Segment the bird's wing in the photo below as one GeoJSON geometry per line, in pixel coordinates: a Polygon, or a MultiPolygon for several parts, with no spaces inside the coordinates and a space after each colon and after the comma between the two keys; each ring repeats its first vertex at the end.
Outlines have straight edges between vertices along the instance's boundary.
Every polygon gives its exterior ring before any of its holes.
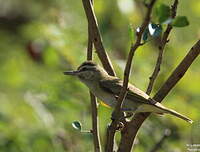
{"type": "MultiPolygon", "coordinates": [[[[107,80],[101,80],[100,83],[100,87],[104,90],[115,95],[116,96],[118,96],[123,85],[123,81],[118,78],[113,78],[113,77],[107,80]]],[[[150,97],[144,92],[134,86],[130,84],[128,86],[128,90],[126,98],[135,102],[146,103],[146,104],[150,104],[150,100],[149,102],[150,97]]]]}

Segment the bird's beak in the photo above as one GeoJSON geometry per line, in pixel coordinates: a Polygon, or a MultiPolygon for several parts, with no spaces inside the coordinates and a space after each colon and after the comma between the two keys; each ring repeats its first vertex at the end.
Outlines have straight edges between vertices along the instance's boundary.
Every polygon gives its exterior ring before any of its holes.
{"type": "Polygon", "coordinates": [[[76,73],[79,73],[79,71],[65,71],[64,73],[63,71],[64,75],[70,75],[74,76],[78,74],[76,73]]]}

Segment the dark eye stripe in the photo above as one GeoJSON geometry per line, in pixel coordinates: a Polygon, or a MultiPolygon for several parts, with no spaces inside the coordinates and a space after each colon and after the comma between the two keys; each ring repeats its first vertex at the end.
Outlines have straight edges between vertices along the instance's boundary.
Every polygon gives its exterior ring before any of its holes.
{"type": "Polygon", "coordinates": [[[89,69],[85,67],[84,66],[81,70],[80,68],[80,71],[87,71],[89,69]]]}

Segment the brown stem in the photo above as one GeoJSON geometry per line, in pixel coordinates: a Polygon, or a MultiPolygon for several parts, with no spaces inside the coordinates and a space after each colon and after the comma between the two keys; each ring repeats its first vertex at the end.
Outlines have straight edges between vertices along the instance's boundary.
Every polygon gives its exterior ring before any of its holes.
{"type": "MultiPolygon", "coordinates": [[[[92,117],[92,131],[94,147],[94,151],[97,152],[101,152],[101,146],[100,142],[99,127],[98,119],[97,106],[97,100],[95,96],[90,92],[91,105],[92,117]]],[[[93,49],[92,32],[91,28],[89,27],[92,25],[88,24],[88,39],[87,56],[87,60],[92,60],[93,49]]],[[[91,0],[92,5],[93,3],[93,1],[91,0]]]]}
{"type": "Polygon", "coordinates": [[[167,80],[164,84],[159,90],[154,97],[153,97],[156,101],[161,102],[164,98],[177,83],[183,76],[193,62],[200,53],[200,40],[198,40],[196,44],[193,46],[189,52],[177,67],[167,80]]]}
{"type": "Polygon", "coordinates": [[[92,32],[88,23],[88,40],[87,53],[87,60],[92,60],[93,50],[93,44],[91,36],[92,32]]]}
{"type": "Polygon", "coordinates": [[[171,132],[171,130],[169,129],[165,129],[164,133],[162,137],[154,146],[149,152],[157,152],[160,148],[161,150],[162,145],[163,145],[167,138],[168,137],[170,136],[171,132]]]}
{"type": "Polygon", "coordinates": [[[90,24],[91,34],[92,40],[94,44],[97,54],[101,61],[104,68],[110,75],[115,76],[115,72],[113,68],[112,64],[107,53],[106,52],[102,42],[102,39],[100,34],[99,29],[96,18],[92,5],[91,1],[89,0],[82,0],[82,1],[87,18],[88,22],[89,26],[90,24]]]}
{"type": "MultiPolygon", "coordinates": [[[[172,29],[172,28],[171,24],[168,24],[166,29],[161,39],[161,42],[158,48],[159,50],[158,59],[157,57],[156,65],[152,74],[149,78],[150,79],[146,93],[149,95],[151,92],[153,88],[154,83],[160,71],[160,69],[162,61],[164,49],[168,41],[168,37],[172,29]]],[[[176,14],[177,7],[178,5],[178,0],[175,0],[171,8],[171,17],[172,19],[175,18],[176,14]]]]}
{"type": "Polygon", "coordinates": [[[87,18],[88,22],[88,24],[90,27],[92,41],[93,41],[97,54],[101,61],[103,66],[108,73],[113,76],[115,76],[115,73],[112,65],[108,55],[107,54],[105,50],[103,45],[101,36],[99,30],[99,29],[96,18],[92,5],[90,1],[91,0],[82,0],[82,1],[87,18]]]}
{"type": "Polygon", "coordinates": [[[95,96],[90,92],[91,103],[92,115],[92,132],[93,136],[94,150],[96,152],[101,152],[101,146],[100,142],[99,127],[98,119],[97,108],[97,100],[95,96]]]}
{"type": "MultiPolygon", "coordinates": [[[[133,57],[137,48],[141,45],[141,41],[142,35],[147,26],[148,26],[150,19],[153,6],[156,0],[151,0],[151,1],[148,6],[148,8],[144,21],[139,29],[139,31],[135,34],[137,34],[137,38],[135,44],[132,44],[130,50],[128,57],[128,58],[124,72],[124,75],[123,86],[120,92],[117,104],[112,114],[114,119],[113,119],[108,131],[108,138],[107,145],[109,145],[106,150],[107,152],[111,152],[113,151],[114,141],[115,132],[117,127],[118,121],[119,123],[119,119],[121,116],[121,106],[125,97],[126,96],[129,79],[130,71],[133,57]]],[[[120,150],[120,147],[119,148],[120,150]]]]}
{"type": "MultiPolygon", "coordinates": [[[[154,97],[152,98],[155,100],[159,102],[161,102],[184,75],[193,62],[198,56],[200,53],[200,40],[198,40],[196,44],[193,46],[185,57],[172,73],[167,80],[158,91],[154,97]]],[[[120,144],[120,151],[127,152],[128,152],[131,150],[133,142],[136,136],[139,129],[143,123],[146,118],[151,114],[149,113],[139,113],[135,115],[131,121],[125,128],[122,133],[122,136],[120,144]]]]}

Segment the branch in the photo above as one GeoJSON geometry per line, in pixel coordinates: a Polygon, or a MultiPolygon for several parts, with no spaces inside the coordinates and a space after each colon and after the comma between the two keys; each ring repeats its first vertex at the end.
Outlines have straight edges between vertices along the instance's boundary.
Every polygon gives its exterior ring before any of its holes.
{"type": "MultiPolygon", "coordinates": [[[[172,73],[167,80],[162,86],[153,98],[155,100],[159,102],[161,102],[184,75],[193,62],[198,56],[200,53],[200,40],[198,40],[196,44],[193,46],[185,57],[172,73]]],[[[127,152],[131,150],[132,145],[138,131],[141,126],[146,118],[151,114],[149,113],[137,113],[139,114],[135,114],[135,115],[131,121],[127,125],[122,132],[122,136],[120,144],[122,148],[121,151],[127,152]]]]}
{"type": "Polygon", "coordinates": [[[170,136],[171,132],[171,130],[169,129],[165,129],[164,133],[162,137],[159,141],[159,142],[154,145],[154,147],[149,151],[152,152],[157,152],[162,146],[164,142],[167,138],[168,137],[170,136]]]}
{"type": "MultiPolygon", "coordinates": [[[[94,147],[94,151],[97,152],[101,152],[101,148],[99,132],[98,113],[97,115],[97,100],[95,96],[90,92],[91,105],[92,117],[92,131],[94,147]]],[[[88,39],[87,56],[87,60],[92,60],[93,48],[92,35],[92,31],[90,27],[91,25],[88,24],[88,39]]],[[[91,3],[93,3],[93,0],[91,0],[91,3]]]]}
{"type": "Polygon", "coordinates": [[[88,40],[87,53],[87,60],[92,60],[93,50],[93,46],[92,38],[91,34],[92,36],[92,31],[89,24],[88,25],[88,40]]]}
{"type": "Polygon", "coordinates": [[[185,73],[193,62],[198,56],[200,53],[200,40],[198,40],[196,44],[193,46],[189,52],[177,67],[170,76],[164,84],[159,90],[153,98],[157,101],[160,102],[164,99],[171,90],[184,75],[185,73]]]}
{"type": "Polygon", "coordinates": [[[108,131],[109,132],[108,135],[109,136],[108,139],[107,144],[109,145],[106,150],[106,151],[111,152],[113,151],[114,140],[115,132],[117,128],[117,125],[121,116],[122,112],[121,111],[121,106],[123,105],[123,101],[126,96],[129,79],[130,71],[133,57],[137,48],[141,45],[141,41],[142,35],[147,26],[148,26],[150,19],[153,6],[156,0],[151,0],[151,1],[148,6],[148,8],[144,21],[139,29],[136,34],[137,34],[137,38],[135,44],[132,44],[130,50],[128,57],[128,58],[124,72],[124,75],[123,86],[120,92],[117,104],[114,110],[112,115],[114,119],[113,119],[108,131]]]}
{"type": "MultiPolygon", "coordinates": [[[[153,88],[154,83],[160,71],[160,68],[162,61],[163,54],[165,46],[166,45],[168,41],[168,37],[172,29],[172,25],[170,24],[168,24],[166,29],[161,39],[161,43],[158,48],[159,50],[158,59],[157,57],[156,65],[152,74],[149,78],[150,79],[146,93],[149,95],[151,92],[153,88]]],[[[171,8],[171,17],[173,20],[176,16],[176,12],[178,4],[178,0],[175,0],[171,8]]]]}
{"type": "Polygon", "coordinates": [[[112,64],[107,53],[106,52],[102,42],[102,39],[100,34],[99,29],[95,15],[92,4],[90,0],[82,0],[82,1],[87,18],[88,22],[89,26],[90,25],[92,41],[93,41],[97,54],[101,61],[104,68],[109,74],[110,75],[115,76],[115,72],[113,68],[112,64]]]}
{"type": "MultiPolygon", "coordinates": [[[[115,73],[109,57],[106,52],[103,45],[102,40],[97,22],[93,8],[92,3],[90,0],[82,0],[82,1],[87,18],[88,22],[88,48],[87,59],[90,60],[92,59],[92,42],[93,42],[98,56],[100,59],[104,68],[110,75],[115,76],[115,73]]],[[[92,93],[90,93],[91,99],[92,113],[92,117],[93,123],[92,121],[93,127],[93,135],[94,139],[93,139],[96,151],[101,151],[101,149],[99,137],[98,125],[97,108],[97,104],[96,99],[92,93]]]]}
{"type": "Polygon", "coordinates": [[[90,92],[91,103],[92,115],[92,132],[93,136],[94,150],[96,152],[101,152],[101,146],[100,142],[99,127],[98,119],[97,108],[97,100],[95,96],[90,92]]]}

